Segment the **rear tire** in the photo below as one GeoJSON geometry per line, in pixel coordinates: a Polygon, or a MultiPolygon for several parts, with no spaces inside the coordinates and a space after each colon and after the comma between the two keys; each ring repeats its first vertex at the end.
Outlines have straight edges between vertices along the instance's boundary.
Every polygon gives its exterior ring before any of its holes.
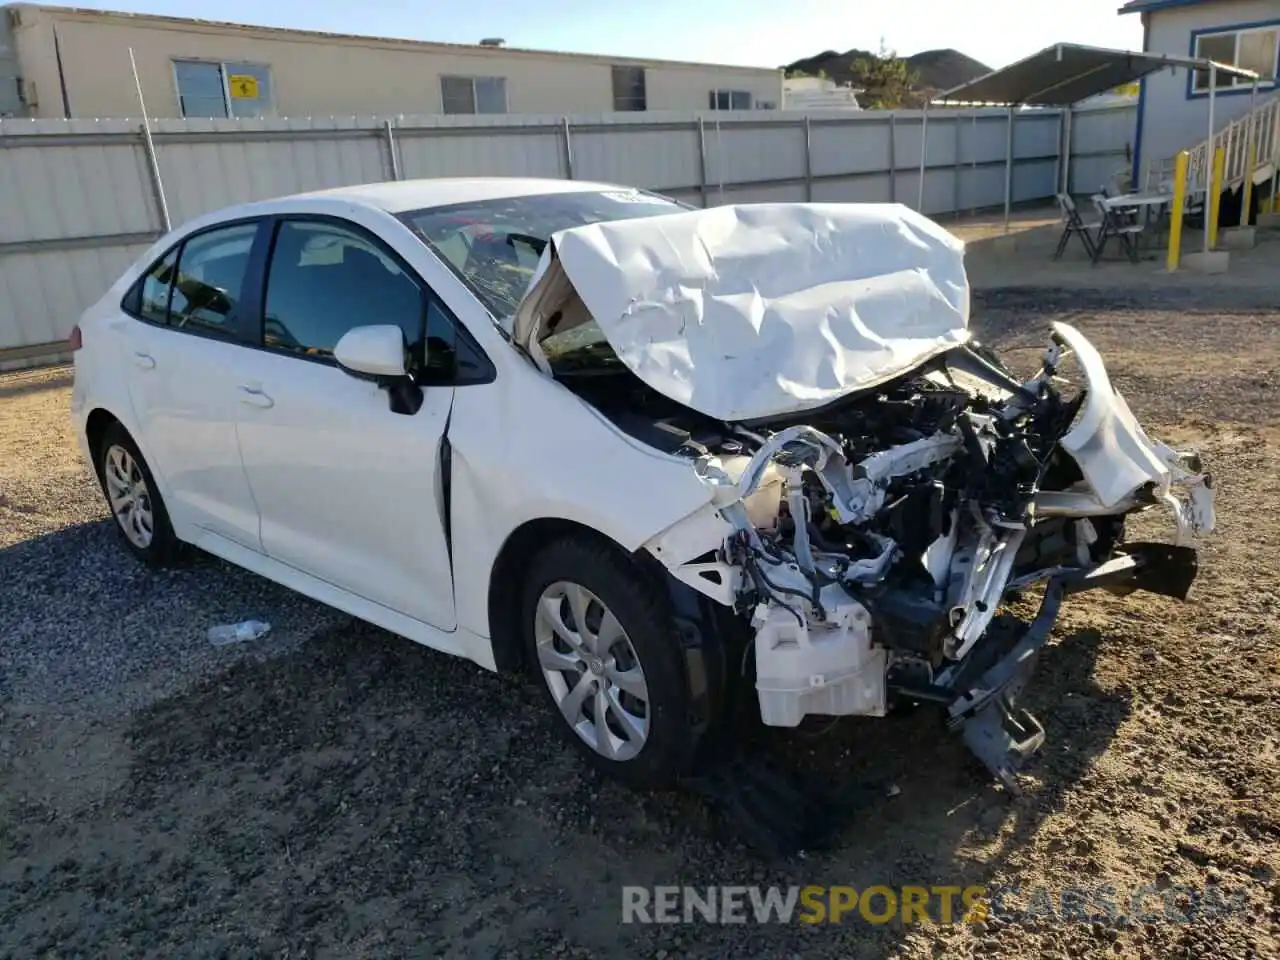
{"type": "Polygon", "coordinates": [[[175,559],[181,545],[173,531],[167,510],[153,476],[133,439],[121,424],[113,423],[105,431],[95,455],[95,462],[101,487],[124,544],[137,557],[152,566],[163,566],[175,559]]]}
{"type": "Polygon", "coordinates": [[[631,786],[647,788],[667,786],[689,770],[697,743],[689,722],[690,698],[680,638],[669,610],[668,598],[624,554],[607,544],[572,535],[549,545],[534,557],[522,591],[520,607],[521,627],[530,672],[544,691],[560,731],[598,770],[631,786]]]}

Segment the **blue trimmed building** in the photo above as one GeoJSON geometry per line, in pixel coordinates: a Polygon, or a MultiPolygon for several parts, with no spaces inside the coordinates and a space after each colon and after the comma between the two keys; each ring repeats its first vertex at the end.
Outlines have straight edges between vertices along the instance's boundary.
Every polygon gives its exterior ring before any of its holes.
{"type": "MultiPolygon", "coordinates": [[[[1144,51],[1206,58],[1251,69],[1267,78],[1258,88],[1258,102],[1275,95],[1275,80],[1280,52],[1280,0],[1131,0],[1119,9],[1121,15],[1139,14],[1144,28],[1144,51]]],[[[1162,161],[1204,140],[1207,135],[1208,75],[1165,71],[1147,77],[1141,84],[1134,154],[1134,177],[1137,184],[1149,160],[1162,161]]],[[[1218,128],[1249,110],[1251,85],[1218,78],[1214,125],[1218,128]]]]}

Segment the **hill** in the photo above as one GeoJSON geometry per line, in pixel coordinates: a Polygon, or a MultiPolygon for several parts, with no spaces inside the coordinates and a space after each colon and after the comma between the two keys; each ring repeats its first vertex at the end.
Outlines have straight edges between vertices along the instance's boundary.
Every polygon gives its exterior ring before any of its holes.
{"type": "MultiPolygon", "coordinates": [[[[909,69],[919,77],[913,89],[921,93],[933,93],[955,87],[990,72],[990,67],[954,49],[923,51],[905,59],[909,69]]],[[[857,58],[874,58],[878,55],[871,51],[852,49],[843,53],[830,50],[797,61],[782,68],[789,74],[796,72],[812,75],[823,73],[834,81],[861,86],[863,81],[851,68],[857,58]]]]}

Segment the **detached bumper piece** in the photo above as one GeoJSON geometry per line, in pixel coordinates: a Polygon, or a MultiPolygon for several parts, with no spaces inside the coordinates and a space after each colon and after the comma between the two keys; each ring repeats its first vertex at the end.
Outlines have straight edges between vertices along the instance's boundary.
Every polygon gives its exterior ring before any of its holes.
{"type": "MultiPolygon", "coordinates": [[[[976,682],[955,693],[947,708],[949,728],[959,731],[967,746],[1011,793],[1021,793],[1014,776],[1042,745],[1046,734],[1041,724],[1016,702],[1033,674],[1041,651],[1048,640],[1065,595],[1100,588],[1122,593],[1143,590],[1184,600],[1197,571],[1195,549],[1155,543],[1128,544],[1123,554],[1093,568],[1063,572],[1048,581],[1038,614],[1010,650],[984,671],[976,682]]],[[[961,670],[959,677],[973,676],[970,670],[961,670]]]]}

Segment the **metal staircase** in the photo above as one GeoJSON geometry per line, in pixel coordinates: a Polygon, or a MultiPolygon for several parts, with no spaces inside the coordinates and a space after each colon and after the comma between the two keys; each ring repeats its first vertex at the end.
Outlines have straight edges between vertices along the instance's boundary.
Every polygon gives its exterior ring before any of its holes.
{"type": "MultiPolygon", "coordinates": [[[[1223,148],[1225,157],[1223,189],[1237,189],[1246,178],[1250,144],[1256,146],[1256,162],[1253,178],[1255,186],[1271,181],[1280,165],[1280,94],[1262,101],[1250,112],[1230,121],[1214,134],[1213,138],[1202,141],[1189,149],[1188,192],[1191,198],[1203,199],[1212,174],[1213,158],[1217,148],[1223,148]]],[[[1172,157],[1148,162],[1144,187],[1151,192],[1167,192],[1172,186],[1174,161],[1172,157]]]]}

